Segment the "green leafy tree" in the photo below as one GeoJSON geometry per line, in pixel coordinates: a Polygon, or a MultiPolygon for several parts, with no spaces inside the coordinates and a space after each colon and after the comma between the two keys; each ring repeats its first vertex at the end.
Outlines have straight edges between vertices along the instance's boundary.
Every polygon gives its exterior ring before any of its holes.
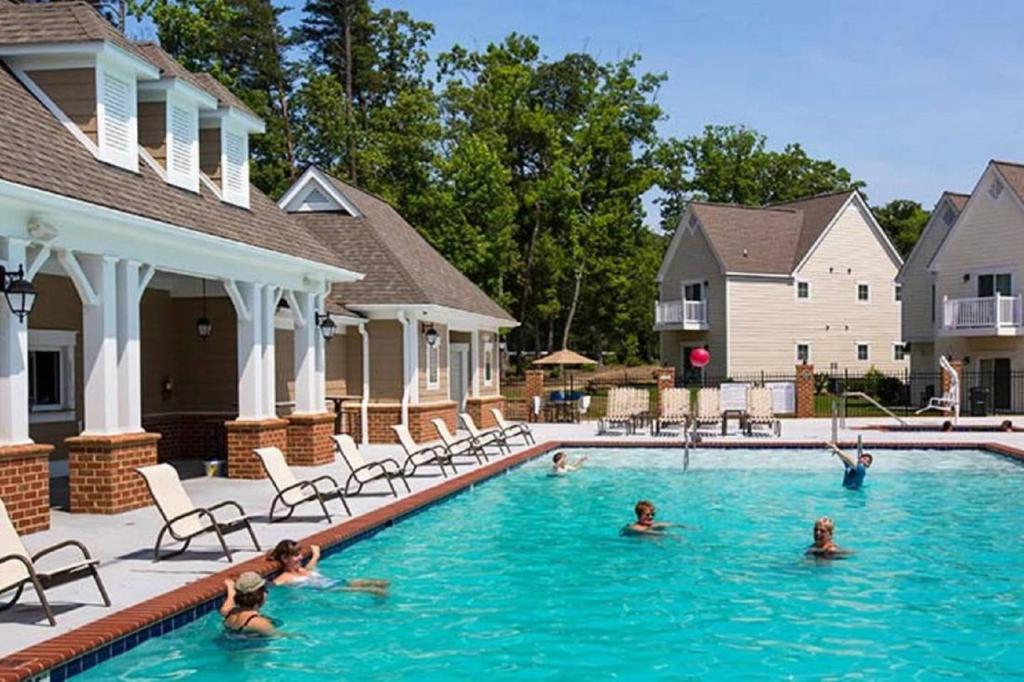
{"type": "Polygon", "coordinates": [[[930,212],[924,209],[918,202],[902,199],[895,199],[881,206],[871,207],[875,218],[904,258],[910,253],[920,236],[930,217],[930,212]]]}

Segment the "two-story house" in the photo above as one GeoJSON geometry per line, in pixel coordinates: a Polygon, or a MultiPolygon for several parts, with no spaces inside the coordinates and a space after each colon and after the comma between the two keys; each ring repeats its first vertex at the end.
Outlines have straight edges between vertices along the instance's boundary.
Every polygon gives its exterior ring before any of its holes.
{"type": "Polygon", "coordinates": [[[683,214],[658,273],[659,299],[656,305],[656,326],[661,338],[661,360],[686,377],[696,376],[689,359],[693,347],[708,347],[712,359],[704,371],[709,378],[752,376],[762,372],[792,374],[795,364],[813,364],[819,371],[842,370],[861,372],[874,367],[882,371],[903,370],[907,365],[900,326],[900,290],[894,278],[903,262],[859,193],[849,190],[761,208],[692,201],[683,214]]]}

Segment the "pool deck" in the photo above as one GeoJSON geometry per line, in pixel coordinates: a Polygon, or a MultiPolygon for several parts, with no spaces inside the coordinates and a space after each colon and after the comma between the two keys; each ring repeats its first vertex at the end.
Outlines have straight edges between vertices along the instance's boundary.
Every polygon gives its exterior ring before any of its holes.
{"type": "MultiPolygon", "coordinates": [[[[265,517],[273,494],[270,482],[211,478],[186,479],[184,486],[197,505],[211,505],[226,499],[236,499],[254,519],[253,527],[265,552],[255,552],[245,531],[228,536],[229,545],[236,554],[234,564],[228,564],[212,536],[195,541],[191,549],[179,557],[153,564],[151,548],[162,523],[157,512],[151,507],[113,516],[74,514],[54,510],[50,529],[22,538],[30,553],[65,539],[82,540],[100,562],[100,572],[114,605],[102,608],[93,581],[86,579],[48,592],[59,625],[49,627],[33,593],[24,595],[15,609],[0,613],[0,680],[19,679],[28,668],[27,663],[52,649],[56,655],[58,642],[35,646],[63,634],[64,643],[77,641],[77,649],[84,652],[99,642],[79,634],[94,629],[81,627],[99,620],[126,628],[148,613],[151,620],[173,614],[177,608],[160,601],[161,595],[189,585],[191,603],[203,602],[218,594],[225,570],[234,575],[244,568],[265,566],[260,560],[280,539],[312,539],[328,545],[367,531],[547,450],[545,444],[630,445],[664,446],[679,443],[679,437],[619,436],[598,437],[595,422],[579,424],[533,424],[538,447],[515,447],[512,454],[482,466],[459,466],[459,477],[442,478],[434,468],[409,480],[413,492],[395,500],[390,493],[349,498],[353,519],[346,519],[338,501],[329,503],[334,526],[314,514],[316,505],[306,505],[289,521],[268,525],[265,517]],[[117,613],[133,607],[130,617],[117,613]],[[32,658],[21,650],[32,646],[32,658]]],[[[877,418],[849,419],[848,428],[839,430],[839,441],[853,442],[859,434],[866,445],[899,447],[923,444],[974,447],[989,443],[1024,453],[1024,433],[980,432],[902,432],[863,428],[886,424],[877,418]]],[[[781,439],[764,436],[749,438],[735,433],[725,437],[706,437],[703,442],[710,446],[782,446],[820,444],[831,439],[831,422],[827,419],[784,420],[781,439]]],[[[348,472],[341,462],[317,468],[293,468],[299,478],[330,474],[344,482],[348,472]]],[[[367,460],[399,456],[399,446],[369,446],[363,449],[367,460]]],[[[994,417],[983,420],[964,418],[961,424],[999,423],[994,417]]],[[[942,419],[914,419],[914,424],[940,424],[942,419]]],[[[384,490],[385,483],[368,485],[367,491],[384,490]]],[[[58,553],[53,565],[62,563],[58,553]]],[[[1019,416],[1013,422],[1024,424],[1019,416]]]]}

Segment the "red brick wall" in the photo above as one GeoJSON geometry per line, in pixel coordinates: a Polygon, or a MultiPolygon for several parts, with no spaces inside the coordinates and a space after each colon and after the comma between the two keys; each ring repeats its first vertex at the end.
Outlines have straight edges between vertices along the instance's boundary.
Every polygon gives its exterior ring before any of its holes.
{"type": "Polygon", "coordinates": [[[159,434],[147,433],[105,436],[77,436],[66,441],[69,453],[69,473],[70,507],[73,513],[116,514],[150,505],[151,500],[143,479],[135,472],[135,468],[157,464],[159,434]]]}
{"type": "Polygon", "coordinates": [[[450,431],[454,433],[457,427],[457,404],[448,400],[444,402],[425,405],[409,406],[409,429],[413,438],[417,443],[438,440],[437,432],[431,420],[439,417],[444,419],[450,431]]]}
{"type": "MultiPolygon", "coordinates": [[[[409,406],[409,429],[412,436],[417,442],[438,440],[437,434],[430,420],[438,417],[443,418],[452,432],[457,428],[457,405],[451,401],[409,406]]],[[[368,435],[370,443],[398,443],[397,439],[391,426],[401,423],[401,405],[396,403],[370,403],[368,407],[368,435]]],[[[358,403],[346,403],[344,407],[351,434],[358,441],[361,436],[360,408],[358,403]]]]}
{"type": "Polygon", "coordinates": [[[814,416],[815,387],[814,374],[814,366],[801,364],[796,366],[795,398],[796,400],[796,417],[801,418],[809,418],[814,416]]]}
{"type": "Polygon", "coordinates": [[[496,426],[496,421],[491,411],[492,407],[504,411],[505,407],[505,402],[503,396],[485,396],[487,397],[467,398],[466,404],[466,410],[470,415],[479,428],[484,429],[496,426]]]}
{"type": "Polygon", "coordinates": [[[212,413],[210,414],[173,414],[148,417],[143,417],[143,426],[147,432],[160,433],[162,437],[158,446],[159,461],[166,461],[172,459],[225,459],[227,452],[226,430],[224,424],[225,414],[212,413]]]}
{"type": "Polygon", "coordinates": [[[334,461],[334,450],[332,438],[334,431],[334,415],[330,413],[313,415],[292,415],[288,417],[287,440],[287,462],[292,465],[309,466],[328,464],[334,461]]]}
{"type": "Polygon", "coordinates": [[[50,525],[49,484],[49,456],[54,446],[43,444],[26,444],[22,445],[0,447],[0,497],[15,528],[19,534],[24,534],[48,529],[50,525]]]}
{"type": "Polygon", "coordinates": [[[268,447],[276,447],[287,454],[288,440],[288,420],[275,418],[263,420],[238,420],[226,422],[228,473],[229,478],[258,479],[265,478],[265,473],[258,459],[252,451],[257,448],[268,447]]]}

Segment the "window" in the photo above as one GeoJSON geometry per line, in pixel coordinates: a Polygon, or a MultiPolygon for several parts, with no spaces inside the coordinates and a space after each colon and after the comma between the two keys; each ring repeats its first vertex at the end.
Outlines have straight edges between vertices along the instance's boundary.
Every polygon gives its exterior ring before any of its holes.
{"type": "Polygon", "coordinates": [[[870,302],[870,287],[868,283],[857,283],[857,302],[870,302]]]}
{"type": "Polygon", "coordinates": [[[894,302],[902,302],[902,285],[898,283],[894,285],[893,292],[893,298],[894,302]]]}
{"type": "Polygon", "coordinates": [[[997,294],[1004,296],[1012,296],[1012,278],[1010,273],[989,273],[978,275],[977,280],[977,296],[980,298],[986,298],[993,297],[997,294]]]}
{"type": "Polygon", "coordinates": [[[687,283],[683,285],[683,300],[688,301],[704,301],[703,294],[704,292],[702,283],[698,282],[694,282],[692,283],[687,283]]]}
{"type": "Polygon", "coordinates": [[[28,369],[30,421],[34,423],[45,422],[74,421],[75,417],[74,353],[76,332],[53,330],[29,330],[29,365],[28,369]]]}
{"type": "Polygon", "coordinates": [[[423,343],[425,347],[426,383],[428,389],[436,389],[440,387],[440,374],[439,365],[442,342],[439,336],[433,347],[424,339],[423,343]]]}
{"type": "Polygon", "coordinates": [[[493,378],[494,370],[493,366],[494,354],[493,350],[494,346],[492,342],[486,342],[484,346],[483,361],[484,359],[484,384],[488,386],[493,385],[493,378]]]}
{"type": "Polygon", "coordinates": [[[902,343],[893,343],[893,360],[898,361],[903,361],[906,356],[906,346],[902,343]]]}
{"type": "Polygon", "coordinates": [[[810,298],[810,283],[807,281],[797,281],[796,285],[797,289],[797,299],[806,300],[810,298]]]}
{"type": "Polygon", "coordinates": [[[806,343],[798,343],[796,346],[796,359],[798,363],[810,363],[810,345],[806,343]]]}
{"type": "Polygon", "coordinates": [[[857,361],[868,361],[870,358],[869,344],[865,343],[858,343],[856,348],[857,356],[857,361]]]}
{"type": "Polygon", "coordinates": [[[137,144],[135,83],[132,77],[114,73],[108,68],[97,69],[98,81],[97,132],[101,158],[105,161],[133,171],[138,170],[138,151],[137,144]]]}

